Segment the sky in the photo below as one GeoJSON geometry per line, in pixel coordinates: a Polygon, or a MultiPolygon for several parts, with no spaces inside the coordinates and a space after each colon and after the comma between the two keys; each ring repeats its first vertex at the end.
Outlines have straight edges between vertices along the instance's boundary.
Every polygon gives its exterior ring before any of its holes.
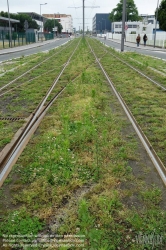
{"type": "MultiPolygon", "coordinates": [[[[82,10],[83,0],[8,0],[9,4],[9,9],[10,13],[25,12],[35,12],[40,14],[40,4],[47,3],[47,5],[41,5],[41,14],[54,14],[52,13],[68,14],[72,15],[73,19],[73,26],[78,30],[82,28],[82,10]],[[72,7],[80,7],[78,8],[70,8],[72,7]]],[[[92,27],[92,19],[96,13],[110,13],[116,6],[121,0],[85,0],[85,18],[87,18],[85,21],[85,27],[87,27],[90,31],[92,27]],[[88,8],[93,6],[97,6],[100,8],[88,8]]],[[[136,6],[138,10],[139,14],[154,14],[155,10],[157,6],[157,0],[134,0],[136,6]]],[[[7,4],[7,0],[0,0],[0,11],[8,12],[7,4]]]]}

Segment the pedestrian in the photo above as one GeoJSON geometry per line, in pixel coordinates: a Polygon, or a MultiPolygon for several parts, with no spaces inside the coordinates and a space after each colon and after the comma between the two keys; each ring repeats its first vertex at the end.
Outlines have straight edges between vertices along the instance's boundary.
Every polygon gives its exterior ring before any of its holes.
{"type": "Polygon", "coordinates": [[[140,42],[141,38],[139,33],[136,39],[137,45],[137,47],[139,47],[140,42]]]}
{"type": "Polygon", "coordinates": [[[148,39],[146,34],[144,34],[143,38],[144,44],[145,47],[146,45],[146,43],[147,39],[148,39]]]}

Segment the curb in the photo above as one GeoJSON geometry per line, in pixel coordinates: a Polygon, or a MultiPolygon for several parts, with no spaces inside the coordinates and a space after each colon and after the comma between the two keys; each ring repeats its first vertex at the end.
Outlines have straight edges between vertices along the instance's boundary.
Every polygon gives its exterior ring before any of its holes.
{"type": "MultiPolygon", "coordinates": [[[[159,49],[155,48],[157,49],[152,49],[145,47],[147,48],[142,47],[144,48],[138,47],[136,47],[132,45],[128,45],[124,44],[124,46],[128,47],[132,47],[133,48],[146,50],[153,51],[159,51],[166,52],[166,49],[162,49],[158,48],[159,49]]],[[[116,43],[120,44],[120,42],[112,40],[113,39],[106,39],[116,43]]],[[[145,46],[149,46],[149,47],[151,46],[147,45],[145,46]]]]}
{"type": "MultiPolygon", "coordinates": [[[[25,45],[20,48],[22,49],[18,49],[19,47],[20,46],[17,47],[13,47],[18,50],[8,51],[3,51],[2,54],[0,49],[0,56],[6,54],[14,53],[17,52],[27,50],[32,48],[44,46],[46,44],[52,43],[50,42],[46,42],[38,45],[36,42],[35,45],[31,46],[30,44],[31,47],[24,47],[29,45],[25,45]]],[[[56,41],[59,40],[58,38],[56,41]]],[[[54,42],[53,40],[52,42],[54,42]]]]}

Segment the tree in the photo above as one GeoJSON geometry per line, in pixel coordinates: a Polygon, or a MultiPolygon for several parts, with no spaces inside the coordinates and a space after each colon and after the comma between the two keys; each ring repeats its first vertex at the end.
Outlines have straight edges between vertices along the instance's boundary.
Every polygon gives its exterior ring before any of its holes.
{"type": "MultiPolygon", "coordinates": [[[[11,25],[15,27],[16,30],[16,24],[17,26],[17,31],[20,32],[25,32],[24,23],[26,19],[28,22],[28,28],[38,29],[40,28],[36,21],[34,20],[32,20],[32,19],[29,15],[25,14],[14,14],[10,13],[10,18],[15,19],[20,21],[20,23],[15,24],[11,25]]],[[[9,18],[8,17],[8,13],[6,12],[1,11],[0,14],[0,16],[5,17],[9,18]]]]}
{"type": "MultiPolygon", "coordinates": [[[[127,0],[126,3],[126,18],[124,19],[128,20],[135,21],[141,20],[140,19],[138,15],[138,11],[136,6],[134,2],[134,0],[127,0]]],[[[118,3],[116,8],[114,8],[110,14],[109,18],[112,22],[117,21],[122,21],[123,5],[123,0],[119,0],[121,1],[118,3]]]]}
{"type": "Polygon", "coordinates": [[[53,19],[48,19],[45,23],[44,25],[44,29],[48,31],[49,32],[53,32],[53,30],[54,26],[58,27],[58,33],[62,33],[61,32],[63,28],[62,26],[57,20],[53,19]]]}
{"type": "MultiPolygon", "coordinates": [[[[158,18],[157,18],[159,22],[159,25],[162,30],[166,31],[166,0],[162,0],[162,1],[159,6],[158,13],[158,18]]],[[[157,11],[157,10],[156,8],[155,15],[156,17],[157,11]]]]}

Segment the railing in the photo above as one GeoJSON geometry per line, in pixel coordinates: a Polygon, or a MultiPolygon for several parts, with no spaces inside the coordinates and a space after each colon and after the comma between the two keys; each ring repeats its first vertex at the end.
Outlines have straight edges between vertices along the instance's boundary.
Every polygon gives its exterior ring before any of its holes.
{"type": "Polygon", "coordinates": [[[28,33],[24,33],[12,32],[11,38],[13,39],[10,39],[10,36],[9,31],[0,31],[0,49],[3,49],[17,46],[21,46],[37,42],[42,41],[44,41],[49,40],[54,38],[54,34],[52,33],[36,33],[38,34],[27,32],[28,33]]]}
{"type": "MultiPolygon", "coordinates": [[[[166,48],[166,31],[164,34],[164,32],[162,33],[156,33],[156,37],[155,44],[156,47],[166,48]]],[[[138,34],[127,34],[126,37],[126,42],[131,42],[136,44],[136,38],[138,34]]],[[[146,44],[150,46],[154,46],[154,34],[147,34],[148,39],[146,43],[146,44]]],[[[109,38],[112,39],[121,40],[121,34],[117,34],[107,33],[106,35],[108,40],[109,38]]],[[[144,43],[143,38],[144,34],[140,34],[141,38],[140,44],[144,45],[144,43]]],[[[97,34],[97,36],[104,37],[104,34],[100,35],[102,34],[97,34]]]]}

